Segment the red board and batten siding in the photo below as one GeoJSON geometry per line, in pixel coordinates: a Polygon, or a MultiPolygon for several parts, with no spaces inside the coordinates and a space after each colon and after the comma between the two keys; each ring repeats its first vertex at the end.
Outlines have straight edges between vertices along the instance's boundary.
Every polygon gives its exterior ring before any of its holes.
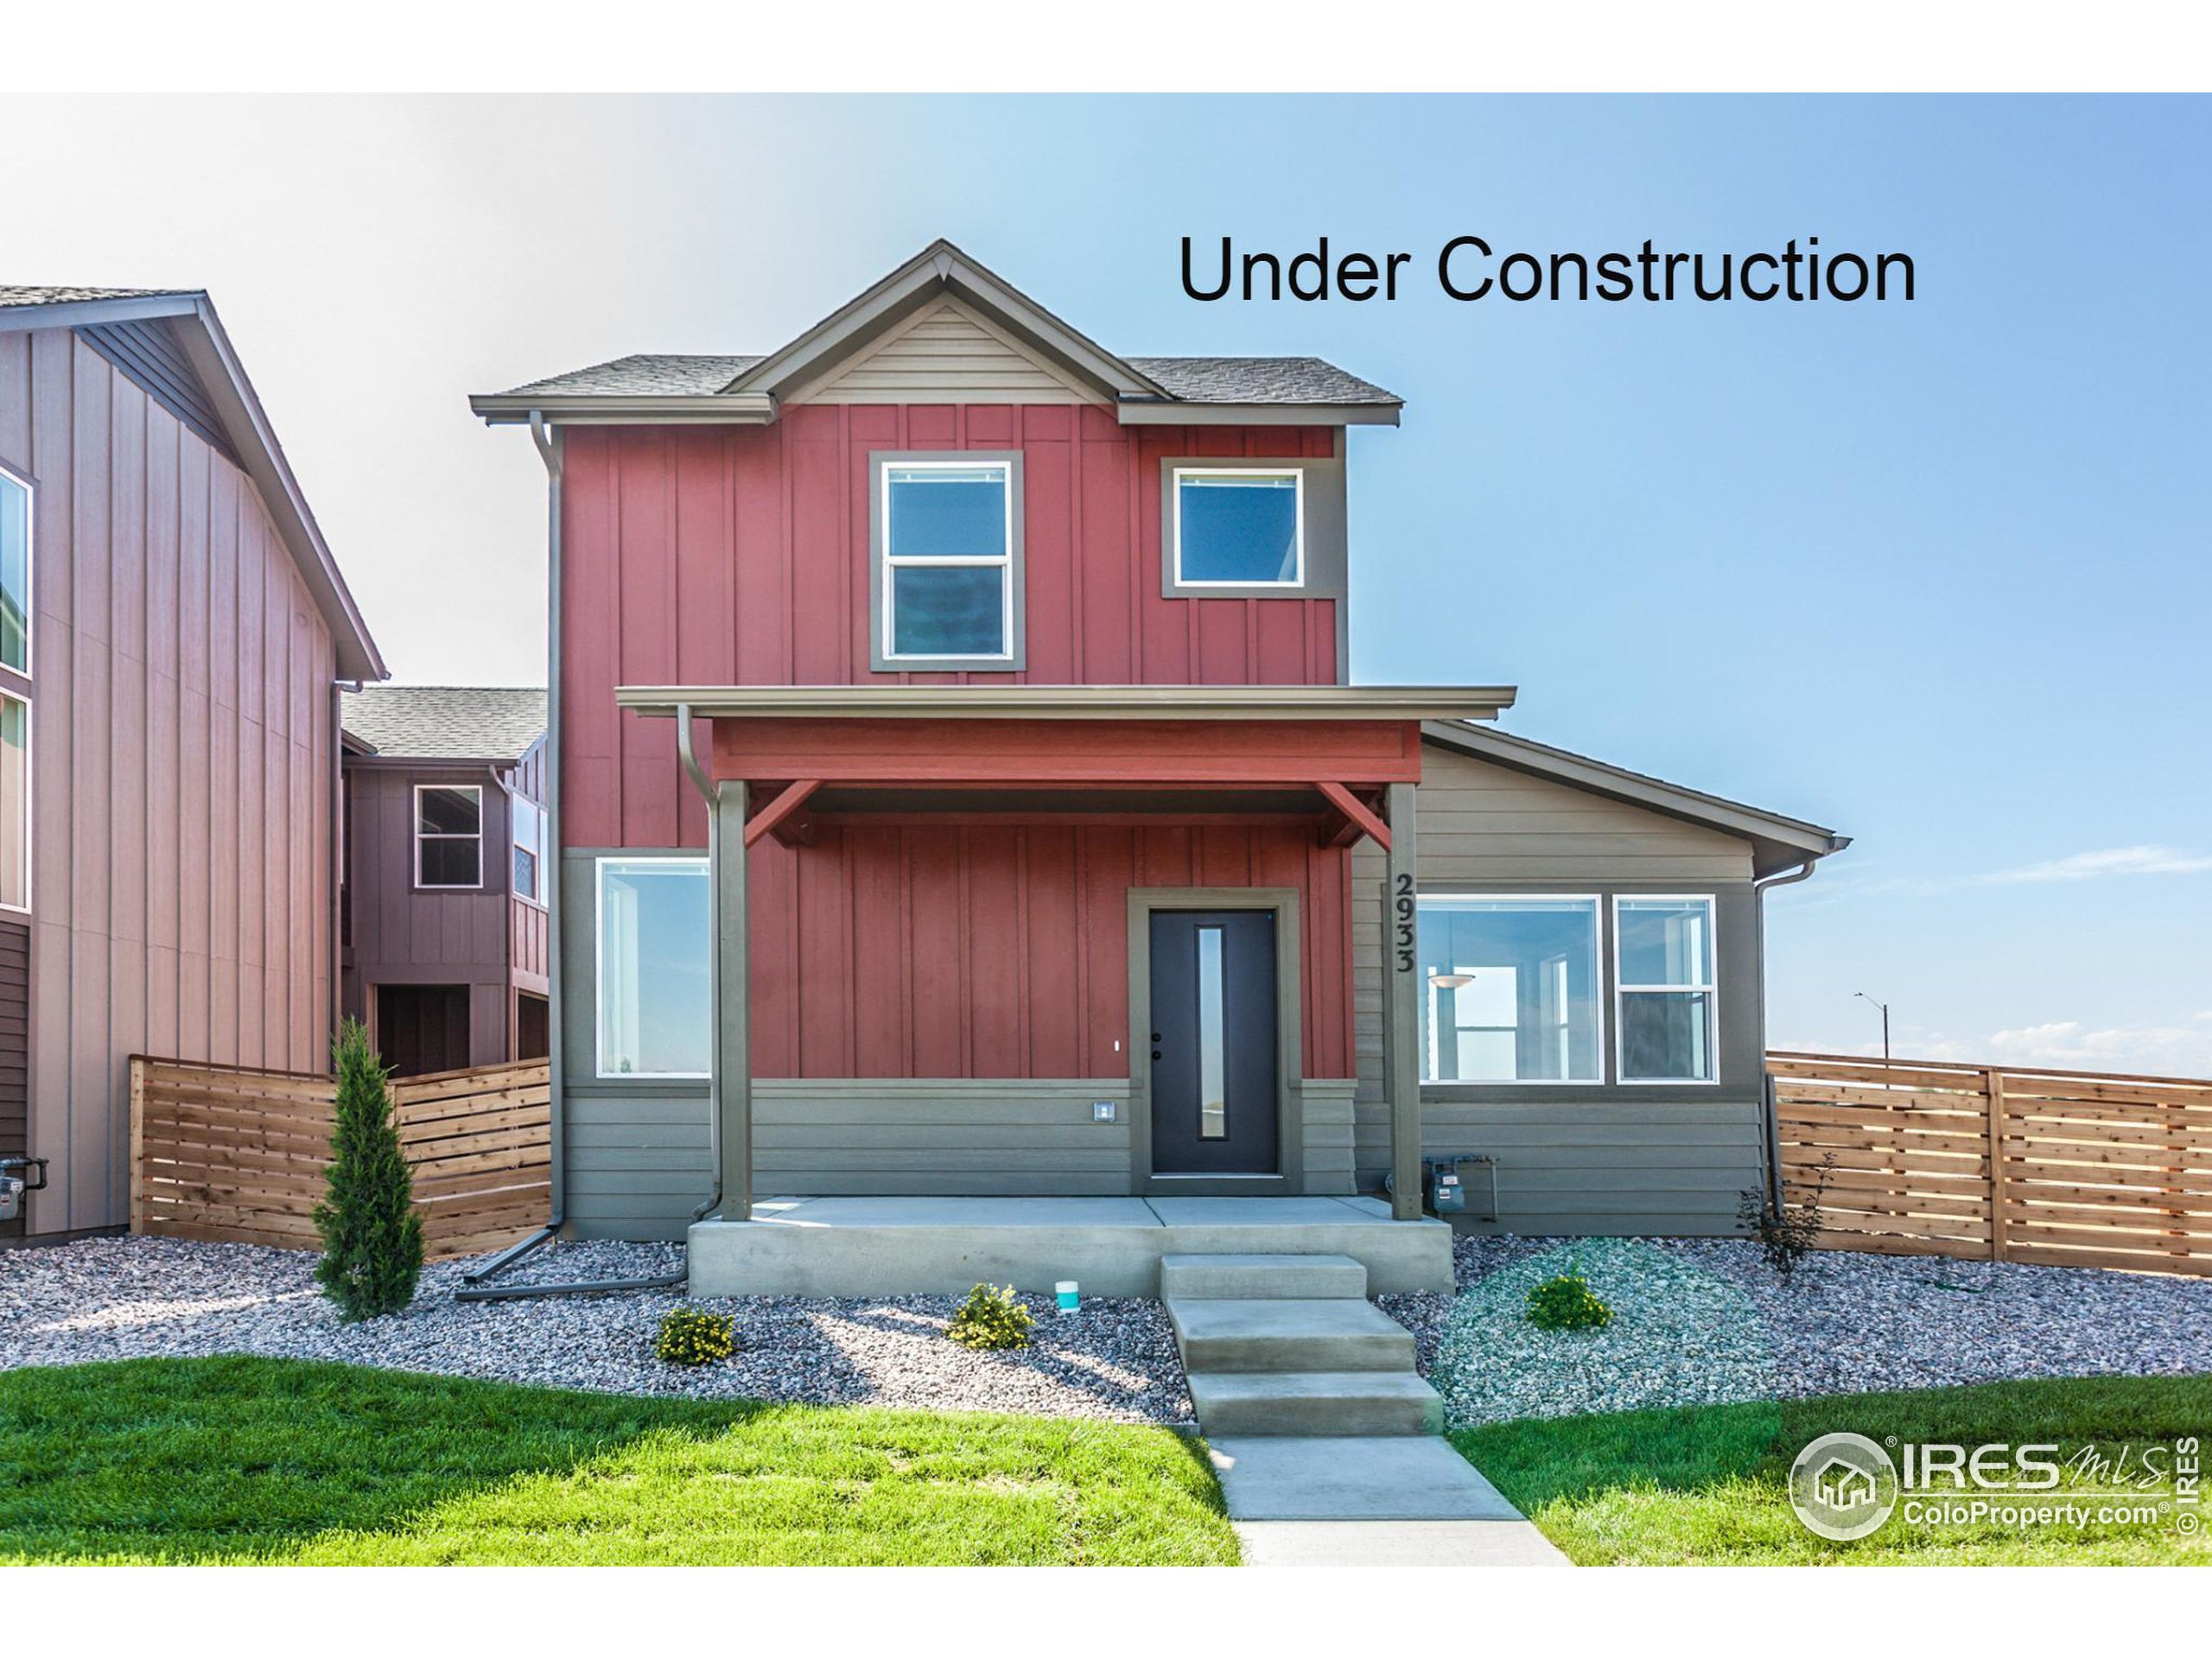
{"type": "Polygon", "coordinates": [[[0,334],[0,456],[33,474],[35,488],[33,674],[33,901],[30,1151],[53,1160],[52,1189],[31,1201],[37,1231],[118,1224],[128,1213],[127,1056],[143,1051],[223,1063],[299,1069],[321,1066],[333,997],[330,867],[334,658],[330,634],[249,479],[67,329],[0,334]]]}
{"type": "MultiPolygon", "coordinates": [[[[617,685],[910,683],[1331,684],[1338,681],[1337,600],[1169,600],[1161,594],[1160,461],[1176,455],[1329,457],[1336,439],[1328,429],[1122,428],[1107,410],[1064,406],[799,407],[766,429],[571,429],[564,435],[562,844],[572,848],[703,848],[706,819],[677,762],[671,723],[620,714],[612,697],[617,685]],[[1017,675],[874,675],[868,671],[870,452],[971,449],[1022,452],[1027,671],[1017,675]]],[[[751,854],[753,1071],[757,1077],[1126,1077],[1128,887],[1200,886],[1292,887],[1301,894],[1305,1075],[1351,1076],[1347,860],[1315,846],[1310,825],[1198,828],[906,825],[832,828],[803,853],[766,840],[751,854]]]]}
{"type": "Polygon", "coordinates": [[[1162,596],[1160,461],[1175,455],[1328,457],[1335,449],[1329,429],[1122,428],[1107,410],[1065,406],[844,406],[797,408],[767,428],[569,429],[564,436],[562,709],[564,846],[703,846],[705,824],[677,766],[671,724],[620,715],[612,694],[618,684],[828,684],[893,680],[938,684],[964,679],[1058,683],[1337,683],[1338,676],[1336,600],[1171,600],[1162,596]],[[1023,454],[1027,671],[1020,674],[874,675],[869,671],[869,454],[880,450],[1012,449],[1023,454]]]}
{"type": "Polygon", "coordinates": [[[1295,888],[1300,898],[1304,1075],[1319,1078],[1351,1076],[1348,861],[1341,851],[1318,848],[1311,825],[1278,823],[1201,827],[883,825],[830,827],[803,851],[766,838],[749,855],[753,1075],[765,1077],[1106,1077],[1128,1075],[1128,892],[1131,887],[1263,887],[1295,888]]]}

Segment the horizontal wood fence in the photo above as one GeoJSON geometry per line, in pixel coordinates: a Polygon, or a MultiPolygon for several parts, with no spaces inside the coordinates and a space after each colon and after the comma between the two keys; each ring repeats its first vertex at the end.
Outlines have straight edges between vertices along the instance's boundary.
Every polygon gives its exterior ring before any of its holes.
{"type": "MultiPolygon", "coordinates": [[[[323,1195],[334,1110],[334,1080],[326,1076],[199,1065],[140,1056],[131,1065],[131,1230],[161,1236],[313,1249],[320,1247],[311,1213],[323,1195]]],[[[550,1203],[550,1076],[546,1061],[537,1061],[406,1077],[390,1084],[401,1143],[410,1166],[429,1256],[447,1257],[498,1248],[547,1223],[550,1203]]]]}
{"type": "Polygon", "coordinates": [[[2212,1082],[1801,1053],[1770,1055],[1780,1171],[1786,1200],[1802,1201],[1824,1161],[1832,1160],[1821,1206],[1822,1244],[1830,1248],[2212,1275],[2212,1082]]]}

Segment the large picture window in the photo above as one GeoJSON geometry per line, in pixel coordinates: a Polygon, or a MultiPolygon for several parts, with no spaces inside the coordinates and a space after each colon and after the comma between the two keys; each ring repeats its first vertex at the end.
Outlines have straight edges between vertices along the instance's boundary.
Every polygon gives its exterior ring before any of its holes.
{"type": "Polygon", "coordinates": [[[30,906],[30,798],[29,705],[22,699],[0,693],[0,907],[27,912],[30,906]]]}
{"type": "Polygon", "coordinates": [[[1418,905],[1418,948],[1422,996],[1419,1020],[1424,1080],[1442,1083],[1599,1083],[1602,1079],[1599,930],[1599,900],[1594,896],[1501,895],[1423,895],[1418,905]]]}
{"type": "Polygon", "coordinates": [[[1619,1080],[1631,1084],[1693,1084],[1715,1081],[1716,985],[1713,938],[1713,899],[1709,896],[1623,896],[1615,899],[1615,957],[1619,1080]]]}
{"type": "Polygon", "coordinates": [[[418,888],[480,888],[482,885],[482,787],[476,785],[416,785],[416,880],[418,888]]]}
{"type": "Polygon", "coordinates": [[[1304,581],[1303,474],[1298,468],[1179,467],[1173,472],[1173,559],[1175,584],[1180,588],[1299,587],[1304,581]]]}
{"type": "Polygon", "coordinates": [[[28,485],[0,467],[0,666],[29,675],[31,629],[31,495],[28,485]]]}
{"type": "Polygon", "coordinates": [[[597,1072],[601,1077],[704,1077],[711,1062],[711,898],[708,861],[703,858],[602,858],[597,861],[597,1072]]]}
{"type": "Polygon", "coordinates": [[[1015,667],[1017,563],[1016,468],[1008,460],[885,461],[880,470],[880,658],[884,667],[909,664],[969,663],[1015,667]]]}

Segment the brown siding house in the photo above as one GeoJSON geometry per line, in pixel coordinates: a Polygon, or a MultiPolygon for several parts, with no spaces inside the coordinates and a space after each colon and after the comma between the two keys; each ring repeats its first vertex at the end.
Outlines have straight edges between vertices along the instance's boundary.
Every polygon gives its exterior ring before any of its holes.
{"type": "Polygon", "coordinates": [[[345,826],[342,964],[345,1010],[368,1024],[385,1061],[404,1076],[546,1055],[549,1032],[543,760],[547,699],[542,688],[385,687],[346,693],[343,698],[345,826]]]}
{"type": "Polygon", "coordinates": [[[381,678],[385,671],[206,294],[188,291],[0,288],[0,1154],[46,1160],[49,1185],[28,1200],[28,1232],[55,1235],[124,1224],[130,1190],[127,1060],[135,1052],[251,1066],[321,1066],[336,1008],[334,811],[338,764],[337,682],[381,678]]]}

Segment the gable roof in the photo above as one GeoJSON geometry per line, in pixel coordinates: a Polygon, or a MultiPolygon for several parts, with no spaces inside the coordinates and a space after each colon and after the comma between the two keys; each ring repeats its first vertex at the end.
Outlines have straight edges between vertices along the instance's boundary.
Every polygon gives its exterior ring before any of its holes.
{"type": "Polygon", "coordinates": [[[470,399],[472,409],[489,423],[526,422],[533,413],[567,423],[770,422],[787,395],[820,379],[834,364],[864,351],[926,305],[949,294],[972,308],[1059,371],[1096,389],[1125,424],[1235,421],[1253,423],[1396,423],[1402,399],[1323,360],[1308,357],[1122,357],[1109,352],[945,240],[939,239],[830,315],[766,356],[635,354],[470,399]]]}
{"type": "Polygon", "coordinates": [[[0,286],[0,333],[63,327],[86,331],[81,337],[137,380],[143,365],[134,367],[127,350],[118,351],[118,325],[163,321],[162,346],[173,347],[197,395],[205,398],[204,418],[250,477],[332,633],[338,678],[380,681],[389,673],[206,291],[183,289],[119,289],[52,286],[0,286]]]}
{"type": "Polygon", "coordinates": [[[509,762],[520,758],[547,730],[547,693],[542,687],[495,688],[380,685],[341,694],[341,722],[350,752],[396,759],[509,762]]]}
{"type": "Polygon", "coordinates": [[[1423,740],[1507,768],[1732,835],[1752,843],[1754,875],[1764,877],[1840,851],[1851,844],[1851,838],[1815,824],[1695,791],[1497,729],[1453,721],[1423,722],[1423,740]]]}

